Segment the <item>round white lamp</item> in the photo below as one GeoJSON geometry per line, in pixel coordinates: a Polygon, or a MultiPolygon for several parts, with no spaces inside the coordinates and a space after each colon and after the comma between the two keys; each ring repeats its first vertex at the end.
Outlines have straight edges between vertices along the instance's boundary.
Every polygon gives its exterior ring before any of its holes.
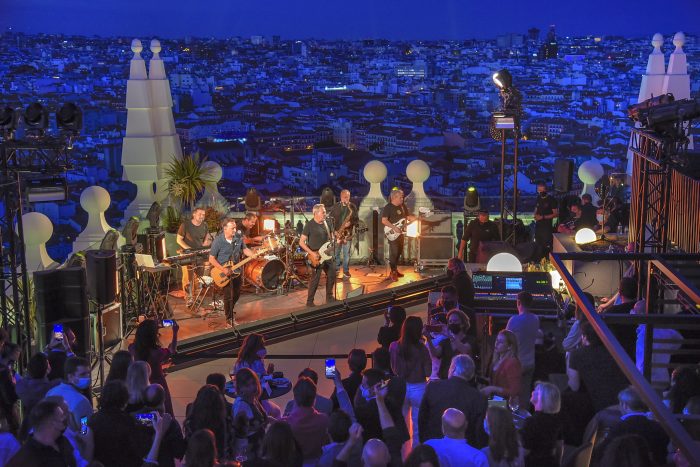
{"type": "Polygon", "coordinates": [[[592,229],[588,228],[583,228],[576,232],[575,236],[575,240],[576,244],[581,245],[591,243],[596,241],[597,237],[595,233],[592,229]]]}
{"type": "Polygon", "coordinates": [[[517,257],[509,253],[499,253],[490,258],[487,264],[486,272],[522,272],[522,265],[517,257]]]}

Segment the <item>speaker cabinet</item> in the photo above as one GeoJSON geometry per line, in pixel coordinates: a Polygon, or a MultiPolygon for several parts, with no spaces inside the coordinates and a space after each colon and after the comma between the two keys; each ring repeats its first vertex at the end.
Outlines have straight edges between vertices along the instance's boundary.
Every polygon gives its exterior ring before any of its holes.
{"type": "MultiPolygon", "coordinates": [[[[121,303],[113,303],[102,310],[102,328],[104,347],[110,347],[119,343],[123,336],[121,309],[121,303]]],[[[93,315],[93,320],[95,323],[96,332],[98,332],[96,323],[97,319],[97,315],[93,315]]]]}
{"type": "Polygon", "coordinates": [[[91,299],[95,301],[100,305],[106,305],[114,302],[116,298],[117,288],[116,253],[114,250],[87,250],[86,255],[87,283],[88,293],[91,299]]]}
{"type": "Polygon", "coordinates": [[[61,302],[59,276],[57,270],[46,270],[44,271],[38,271],[33,273],[34,294],[36,309],[37,320],[41,322],[53,322],[62,318],[62,309],[61,302]]]}
{"type": "Polygon", "coordinates": [[[420,232],[422,236],[452,235],[452,213],[448,211],[434,211],[430,217],[420,217],[420,232]]]}
{"type": "Polygon", "coordinates": [[[561,193],[565,193],[571,191],[574,164],[572,160],[566,159],[556,159],[554,165],[554,191],[561,193]]]}
{"type": "Polygon", "coordinates": [[[425,264],[446,265],[449,259],[455,255],[454,248],[454,238],[450,235],[443,235],[441,236],[422,236],[418,238],[418,259],[425,264]]]}

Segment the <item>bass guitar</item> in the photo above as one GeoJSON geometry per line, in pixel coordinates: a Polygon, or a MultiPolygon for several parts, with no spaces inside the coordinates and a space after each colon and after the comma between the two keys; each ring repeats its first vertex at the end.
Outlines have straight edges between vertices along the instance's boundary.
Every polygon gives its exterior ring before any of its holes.
{"type": "Polygon", "coordinates": [[[227,286],[231,279],[237,278],[241,273],[240,268],[249,262],[263,255],[269,250],[264,249],[262,250],[258,250],[254,256],[248,257],[241,261],[235,264],[231,261],[224,263],[221,268],[212,267],[211,276],[216,286],[220,288],[227,286]],[[228,275],[224,270],[228,267],[232,272],[228,275]]]}
{"type": "Polygon", "coordinates": [[[311,267],[316,268],[320,267],[324,262],[329,260],[333,258],[333,246],[331,240],[322,245],[316,252],[319,256],[318,260],[315,256],[313,256],[307,253],[307,261],[311,267]]]}

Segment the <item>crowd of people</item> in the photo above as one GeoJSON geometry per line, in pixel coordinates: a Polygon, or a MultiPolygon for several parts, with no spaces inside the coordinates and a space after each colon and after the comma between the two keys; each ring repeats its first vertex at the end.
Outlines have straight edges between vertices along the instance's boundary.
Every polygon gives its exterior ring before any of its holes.
{"type": "MultiPolygon", "coordinates": [[[[518,295],[517,310],[505,327],[490,337],[475,332],[475,317],[468,294],[463,296],[464,266],[456,257],[449,266],[453,284],[443,288],[439,302],[422,318],[391,305],[377,334],[377,349],[352,349],[348,355],[349,375],[332,370],[333,394],[319,394],[317,369],[305,368],[292,383],[268,363],[265,337],[254,333],[247,335],[231,368],[233,387],[223,373],[210,374],[187,407],[182,425],[176,420],[162,364],[177,350],[178,324],[174,323],[172,340],[166,347],[160,343],[158,322],[146,319],[138,326],[133,344],[113,355],[108,376],[96,399],[91,396],[91,363],[75,354],[75,337],[67,327],[63,339],[53,338],[47,348],[31,357],[23,375],[14,370],[21,350],[0,331],[0,466],[165,466],[210,467],[218,465],[270,466],[480,466],[563,466],[588,449],[593,466],[634,466],[686,465],[682,454],[674,454],[667,435],[623,375],[580,312],[562,345],[569,355],[560,354],[568,379],[566,388],[547,381],[547,370],[542,370],[543,340],[539,317],[531,311],[532,297],[526,291],[518,295]],[[294,398],[283,408],[275,403],[275,399],[291,391],[294,398]]],[[[675,414],[700,415],[700,373],[697,365],[678,368],[668,379],[664,397],[675,414]]],[[[622,280],[618,297],[602,313],[643,312],[644,304],[632,299],[629,278],[622,280]]],[[[697,440],[700,430],[689,424],[689,430],[697,440]]],[[[636,339],[629,351],[636,357],[636,339]]]]}

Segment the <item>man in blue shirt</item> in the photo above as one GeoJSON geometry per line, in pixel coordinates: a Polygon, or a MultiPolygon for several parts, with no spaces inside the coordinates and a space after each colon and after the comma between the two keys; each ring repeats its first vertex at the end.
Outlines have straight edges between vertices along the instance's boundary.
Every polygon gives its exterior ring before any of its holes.
{"type": "Polygon", "coordinates": [[[221,269],[223,273],[230,276],[236,274],[236,276],[231,278],[228,283],[222,290],[224,298],[224,309],[227,321],[233,327],[235,320],[234,307],[240,297],[240,293],[242,282],[242,267],[237,270],[233,270],[229,267],[224,267],[224,264],[230,261],[234,265],[240,262],[242,258],[242,253],[249,257],[255,256],[254,252],[247,248],[243,236],[236,229],[236,220],[231,218],[226,218],[222,223],[222,233],[217,236],[213,241],[211,245],[209,260],[210,265],[214,268],[221,269]]]}

